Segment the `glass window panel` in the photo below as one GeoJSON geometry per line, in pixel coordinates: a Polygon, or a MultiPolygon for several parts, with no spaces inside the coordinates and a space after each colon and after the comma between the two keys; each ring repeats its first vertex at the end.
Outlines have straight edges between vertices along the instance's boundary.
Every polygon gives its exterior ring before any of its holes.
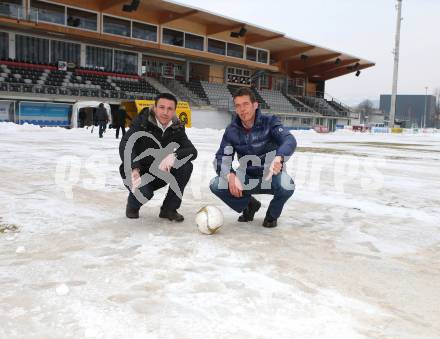
{"type": "Polygon", "coordinates": [[[203,51],[204,49],[204,39],[203,37],[187,33],[185,33],[185,46],[186,48],[198,50],[203,51]]]}
{"type": "Polygon", "coordinates": [[[34,18],[38,21],[42,21],[64,25],[65,23],[65,7],[63,6],[57,5],[36,0],[31,0],[30,7],[31,5],[31,12],[33,12],[34,18]]]}
{"type": "Polygon", "coordinates": [[[3,59],[7,59],[9,56],[9,38],[8,33],[4,32],[0,32],[0,58],[3,59]]]}
{"type": "Polygon", "coordinates": [[[91,12],[83,11],[71,8],[67,8],[67,24],[68,26],[97,31],[97,14],[91,12]]]}
{"type": "Polygon", "coordinates": [[[243,50],[244,50],[243,46],[235,44],[229,43],[228,42],[227,51],[227,55],[231,57],[241,58],[242,60],[243,56],[243,50]]]}
{"type": "Polygon", "coordinates": [[[110,49],[91,46],[86,46],[86,66],[88,67],[99,68],[111,71],[112,69],[112,63],[113,51],[110,49]]]}
{"type": "Polygon", "coordinates": [[[252,61],[257,61],[257,50],[255,48],[247,47],[246,58],[247,60],[252,61]]]}
{"type": "Polygon", "coordinates": [[[258,62],[267,64],[268,62],[268,52],[263,50],[258,50],[258,62]]]}
{"type": "Polygon", "coordinates": [[[16,35],[16,59],[20,61],[30,62],[35,63],[49,63],[49,40],[40,38],[30,37],[31,36],[16,35]]]}
{"type": "Polygon", "coordinates": [[[132,33],[132,37],[134,38],[155,42],[157,42],[157,27],[152,25],[145,24],[136,22],[133,22],[132,33]]]}
{"type": "Polygon", "coordinates": [[[184,45],[184,33],[182,32],[164,28],[163,31],[163,43],[171,45],[183,47],[184,45]]]}
{"type": "Polygon", "coordinates": [[[301,121],[302,124],[305,125],[311,125],[312,123],[312,119],[310,118],[302,118],[301,121]]]}
{"type": "Polygon", "coordinates": [[[118,35],[128,37],[130,37],[130,21],[112,17],[104,16],[103,21],[103,31],[106,33],[118,35]]]}
{"type": "Polygon", "coordinates": [[[114,71],[118,72],[127,73],[137,73],[138,61],[138,55],[135,53],[127,52],[125,51],[115,50],[114,55],[114,71]]]}
{"type": "Polygon", "coordinates": [[[21,18],[23,17],[23,13],[22,0],[6,0],[4,1],[0,1],[0,16],[4,16],[16,18],[21,18]]]}
{"type": "Polygon", "coordinates": [[[80,65],[80,44],[54,40],[51,40],[51,62],[65,61],[73,63],[78,66],[80,65]]]}
{"type": "Polygon", "coordinates": [[[208,52],[209,52],[221,55],[226,55],[226,44],[225,42],[212,39],[208,39],[208,52]]]}

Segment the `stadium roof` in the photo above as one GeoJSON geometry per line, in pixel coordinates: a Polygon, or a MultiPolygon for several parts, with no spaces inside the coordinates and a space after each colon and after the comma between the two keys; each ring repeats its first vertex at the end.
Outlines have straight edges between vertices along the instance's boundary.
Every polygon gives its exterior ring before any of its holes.
{"type": "MultiPolygon", "coordinates": [[[[271,57],[279,69],[291,75],[296,74],[307,74],[311,80],[327,80],[374,66],[375,63],[361,58],[289,37],[283,33],[263,28],[253,24],[223,16],[198,8],[180,4],[176,2],[167,0],[142,0],[140,6],[145,6],[145,10],[156,10],[161,13],[161,23],[187,18],[194,22],[206,25],[208,36],[227,31],[236,31],[243,27],[246,29],[245,44],[266,49],[271,51],[271,57]]],[[[107,3],[107,0],[100,0],[107,3]]],[[[120,0],[120,3],[127,2],[120,0]]]]}
{"type": "Polygon", "coordinates": [[[198,8],[180,4],[170,0],[139,0],[136,10],[129,12],[121,10],[124,5],[136,4],[136,0],[98,0],[94,1],[72,0],[55,0],[51,2],[87,9],[130,19],[149,22],[157,25],[180,29],[197,34],[203,34],[210,38],[217,39],[268,50],[270,51],[270,63],[266,64],[188,49],[183,49],[158,42],[146,42],[76,29],[71,27],[63,27],[42,22],[32,23],[22,20],[15,20],[8,18],[0,17],[0,25],[12,26],[22,30],[39,31],[52,35],[77,37],[83,41],[94,42],[98,40],[102,43],[112,45],[116,43],[124,47],[140,51],[158,49],[166,53],[180,54],[206,60],[232,64],[237,64],[249,67],[287,74],[292,77],[307,75],[310,81],[327,80],[374,66],[373,62],[338,51],[326,48],[296,39],[288,37],[283,33],[271,30],[252,24],[220,15],[198,8]],[[246,33],[236,39],[229,36],[231,32],[236,32],[241,30],[246,33]]]}

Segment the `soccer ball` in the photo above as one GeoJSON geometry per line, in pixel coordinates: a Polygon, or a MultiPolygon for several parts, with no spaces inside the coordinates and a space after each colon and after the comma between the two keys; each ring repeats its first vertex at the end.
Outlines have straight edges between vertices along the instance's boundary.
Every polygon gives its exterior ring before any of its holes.
{"type": "Polygon", "coordinates": [[[197,213],[195,220],[199,231],[204,234],[214,234],[223,224],[223,215],[221,211],[217,207],[208,205],[200,209],[197,213]]]}

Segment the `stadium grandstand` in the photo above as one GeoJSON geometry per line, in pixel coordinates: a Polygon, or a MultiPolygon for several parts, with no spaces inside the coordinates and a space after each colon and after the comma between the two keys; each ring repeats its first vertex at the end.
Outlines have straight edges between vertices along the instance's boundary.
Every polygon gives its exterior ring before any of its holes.
{"type": "MultiPolygon", "coordinates": [[[[361,70],[374,66],[370,61],[288,37],[281,33],[170,1],[152,0],[100,0],[92,1],[70,0],[49,1],[35,0],[1,0],[0,5],[0,107],[8,112],[9,119],[20,123],[20,106],[25,102],[72,104],[80,100],[95,100],[117,105],[123,100],[136,99],[150,99],[160,92],[167,91],[197,107],[211,106],[219,110],[233,112],[232,93],[240,86],[252,87],[263,111],[278,115],[285,125],[291,128],[309,128],[321,124],[331,130],[350,123],[351,112],[348,107],[325,92],[325,81],[351,73],[358,75],[361,70]]],[[[39,118],[30,122],[51,125],[51,117],[39,118]]],[[[57,124],[57,119],[53,119],[52,124],[57,124]]]]}

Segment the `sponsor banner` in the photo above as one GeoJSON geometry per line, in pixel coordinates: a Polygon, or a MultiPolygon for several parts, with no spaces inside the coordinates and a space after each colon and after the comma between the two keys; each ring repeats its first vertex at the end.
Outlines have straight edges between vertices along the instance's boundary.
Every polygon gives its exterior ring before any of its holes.
{"type": "Polygon", "coordinates": [[[19,107],[19,123],[21,124],[26,123],[44,126],[70,126],[70,115],[72,105],[68,104],[53,103],[47,102],[20,102],[19,107]]]}

